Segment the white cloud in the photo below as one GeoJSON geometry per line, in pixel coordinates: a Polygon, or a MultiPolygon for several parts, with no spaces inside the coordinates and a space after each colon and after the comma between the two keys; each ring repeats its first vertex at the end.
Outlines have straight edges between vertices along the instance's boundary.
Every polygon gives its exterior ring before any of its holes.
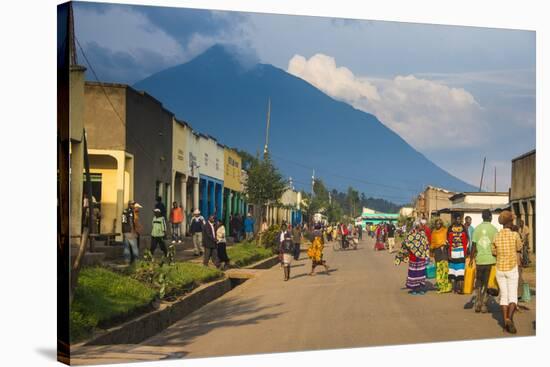
{"type": "Polygon", "coordinates": [[[110,6],[103,12],[78,6],[75,12],[76,35],[83,47],[90,42],[94,42],[108,49],[118,52],[125,52],[135,58],[138,63],[145,63],[141,56],[145,53],[152,53],[162,55],[166,62],[173,64],[180,62],[186,57],[186,52],[177,40],[151,23],[145,15],[126,6],[110,6]]]}
{"type": "Polygon", "coordinates": [[[486,125],[481,118],[481,107],[472,94],[462,88],[452,88],[440,82],[417,78],[413,75],[403,76],[399,75],[391,79],[372,78],[357,76],[346,67],[338,67],[334,58],[323,54],[315,54],[309,60],[300,55],[296,55],[289,61],[288,72],[307,81],[333,98],[347,102],[356,108],[375,115],[385,124],[416,148],[422,151],[448,147],[453,148],[474,146],[482,141],[486,125]]]}

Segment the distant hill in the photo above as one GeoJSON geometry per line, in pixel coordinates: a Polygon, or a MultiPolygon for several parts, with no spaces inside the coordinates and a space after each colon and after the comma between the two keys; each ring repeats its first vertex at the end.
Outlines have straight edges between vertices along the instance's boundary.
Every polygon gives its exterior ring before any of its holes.
{"type": "Polygon", "coordinates": [[[135,84],[134,88],[146,91],[162,102],[164,106],[189,123],[197,130],[216,137],[223,144],[243,149],[252,153],[263,151],[268,97],[272,103],[269,149],[277,165],[285,175],[293,177],[296,186],[307,190],[311,181],[311,167],[315,168],[317,176],[322,177],[329,187],[344,191],[350,184],[369,197],[379,197],[398,203],[406,203],[427,184],[446,188],[455,191],[473,191],[474,187],[451,175],[430,161],[372,115],[358,110],[345,103],[333,99],[305,81],[271,65],[249,62],[223,46],[217,44],[189,62],[157,73],[135,84]]]}

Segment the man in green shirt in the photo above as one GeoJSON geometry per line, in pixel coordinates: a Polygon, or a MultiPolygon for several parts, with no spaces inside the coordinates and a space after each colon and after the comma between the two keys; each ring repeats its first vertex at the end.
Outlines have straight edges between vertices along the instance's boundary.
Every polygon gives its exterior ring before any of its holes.
{"type": "Polygon", "coordinates": [[[475,312],[487,313],[486,296],[488,282],[492,266],[496,263],[496,259],[492,254],[492,245],[494,238],[498,232],[497,228],[491,224],[492,218],[492,213],[487,209],[482,212],[483,223],[477,226],[474,231],[472,237],[472,250],[470,254],[470,262],[475,258],[476,266],[476,291],[475,312]]]}

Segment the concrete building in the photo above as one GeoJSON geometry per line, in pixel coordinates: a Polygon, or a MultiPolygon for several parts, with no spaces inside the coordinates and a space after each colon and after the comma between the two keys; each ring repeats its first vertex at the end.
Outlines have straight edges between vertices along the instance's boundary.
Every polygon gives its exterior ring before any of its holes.
{"type": "Polygon", "coordinates": [[[69,113],[70,160],[69,197],[70,202],[69,229],[71,236],[70,242],[75,244],[80,243],[80,238],[78,237],[82,232],[83,182],[84,160],[84,110],[85,68],[78,65],[70,65],[69,76],[69,100],[70,104],[69,113]]]}
{"type": "Polygon", "coordinates": [[[205,134],[199,133],[199,158],[198,156],[200,185],[199,192],[199,207],[203,216],[208,216],[214,214],[221,220],[223,219],[223,202],[224,158],[224,147],[218,143],[216,139],[205,134]]]}
{"type": "Polygon", "coordinates": [[[470,216],[472,219],[472,225],[475,227],[483,222],[481,215],[483,210],[488,209],[493,213],[493,218],[492,223],[499,229],[503,227],[498,222],[498,213],[501,211],[502,207],[507,205],[509,200],[509,196],[507,192],[466,192],[456,194],[450,197],[451,204],[450,207],[441,209],[434,213],[439,215],[448,214],[451,218],[456,214],[460,214],[463,220],[466,216],[470,216]]]}
{"type": "Polygon", "coordinates": [[[531,234],[529,237],[529,246],[536,253],[536,150],[533,150],[512,160],[512,176],[510,194],[510,206],[518,220],[523,219],[524,223],[530,228],[531,234]]]}
{"type": "MultiPolygon", "coordinates": [[[[99,231],[121,233],[120,216],[129,198],[139,202],[143,207],[139,216],[145,233],[144,240],[148,241],[156,196],[160,196],[167,207],[170,207],[172,176],[173,114],[165,109],[162,104],[151,96],[123,84],[86,82],[85,93],[84,123],[87,132],[90,157],[90,169],[94,176],[94,192],[99,203],[102,217],[99,231]]],[[[116,238],[121,241],[121,235],[116,238]]]]}
{"type": "MultiPolygon", "coordinates": [[[[432,186],[427,186],[424,192],[424,212],[426,219],[430,220],[433,214],[435,214],[440,210],[438,209],[447,208],[451,206],[451,202],[450,198],[457,193],[440,188],[432,186]]],[[[447,213],[442,213],[440,216],[444,222],[451,222],[451,216],[447,213]]]]}
{"type": "Polygon", "coordinates": [[[290,188],[288,188],[282,195],[279,202],[276,204],[266,206],[266,217],[268,225],[280,225],[284,222],[285,223],[294,225],[302,223],[302,214],[301,209],[302,197],[301,193],[290,188]]]}
{"type": "Polygon", "coordinates": [[[185,220],[182,226],[182,232],[186,234],[191,215],[193,208],[198,208],[199,198],[199,183],[197,165],[197,157],[199,153],[198,136],[193,131],[191,126],[186,122],[173,117],[173,136],[172,177],[172,200],[181,204],[185,216],[185,220]]]}
{"type": "Polygon", "coordinates": [[[425,202],[424,192],[421,192],[417,197],[415,203],[413,215],[414,216],[418,218],[426,217],[427,219],[427,214],[425,202]]]}
{"type": "Polygon", "coordinates": [[[245,202],[243,193],[241,173],[242,171],[242,159],[235,150],[225,147],[224,150],[224,185],[223,198],[224,206],[223,217],[227,234],[231,233],[230,219],[231,215],[245,215],[245,202]]]}

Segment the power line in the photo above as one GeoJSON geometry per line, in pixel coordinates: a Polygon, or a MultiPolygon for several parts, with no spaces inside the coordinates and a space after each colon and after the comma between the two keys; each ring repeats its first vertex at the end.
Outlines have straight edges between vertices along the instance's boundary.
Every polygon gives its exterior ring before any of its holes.
{"type": "Polygon", "coordinates": [[[126,136],[132,140],[137,147],[141,149],[145,156],[149,158],[153,163],[157,163],[157,160],[148,153],[146,149],[142,146],[138,139],[133,137],[131,133],[127,128],[126,124],[118,112],[111,100],[103,84],[100,80],[91,63],[87,57],[82,47],[79,42],[79,41],[75,34],[74,38],[88,66],[92,72],[96,80],[100,86],[103,92],[113,111],[117,117],[119,121],[124,127],[126,131],[126,136]]]}
{"type": "MultiPolygon", "coordinates": [[[[397,190],[406,190],[412,192],[418,192],[418,189],[411,189],[403,187],[399,187],[385,184],[377,183],[368,181],[363,179],[350,177],[335,173],[328,170],[324,168],[319,169],[320,170],[330,175],[341,178],[347,180],[351,180],[365,184],[382,187],[397,190]]],[[[293,161],[287,158],[281,156],[275,155],[273,153],[269,154],[275,158],[276,158],[296,165],[308,169],[312,169],[313,167],[308,166],[298,162],[293,161]]]]}

